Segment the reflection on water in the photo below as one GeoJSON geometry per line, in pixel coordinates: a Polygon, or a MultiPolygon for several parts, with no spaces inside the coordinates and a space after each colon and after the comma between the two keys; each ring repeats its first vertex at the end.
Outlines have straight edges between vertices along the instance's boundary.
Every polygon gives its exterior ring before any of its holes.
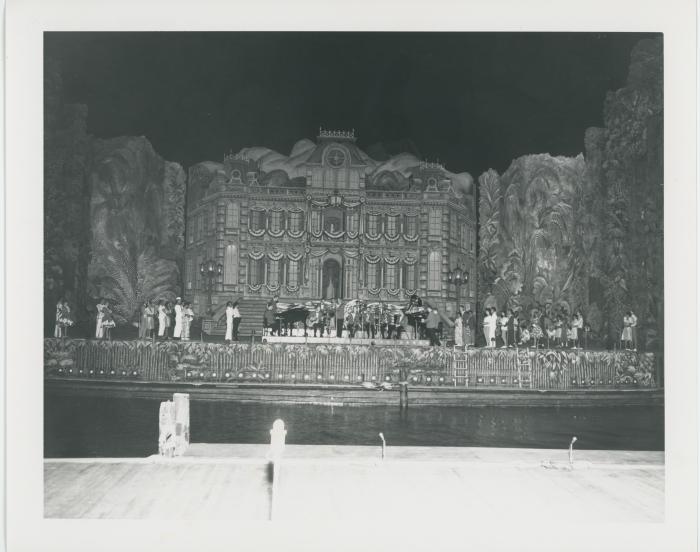
{"type": "MultiPolygon", "coordinates": [[[[342,407],[201,401],[191,401],[191,441],[196,442],[223,443],[269,443],[269,430],[274,419],[282,417],[288,428],[287,443],[299,444],[379,445],[378,432],[384,433],[388,445],[463,446],[550,448],[567,448],[572,435],[578,436],[577,447],[583,449],[663,450],[664,441],[663,407],[575,408],[522,407],[413,407],[402,413],[398,407],[342,407]]],[[[143,457],[157,452],[159,400],[145,399],[120,399],[47,396],[45,400],[45,457],[143,457]]]]}

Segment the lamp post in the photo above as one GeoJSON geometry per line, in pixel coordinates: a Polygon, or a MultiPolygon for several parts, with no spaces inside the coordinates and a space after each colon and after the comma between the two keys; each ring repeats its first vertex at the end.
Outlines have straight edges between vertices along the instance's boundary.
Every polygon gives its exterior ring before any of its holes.
{"type": "Polygon", "coordinates": [[[462,285],[468,284],[469,278],[469,273],[460,267],[458,266],[448,272],[448,283],[454,284],[456,289],[456,304],[457,311],[459,311],[460,305],[460,289],[462,285]]]}
{"type": "Polygon", "coordinates": [[[223,266],[221,263],[217,263],[213,260],[207,260],[200,264],[200,273],[204,279],[205,289],[207,291],[208,303],[208,307],[207,314],[211,316],[213,312],[212,293],[216,282],[216,278],[223,273],[223,266]]]}

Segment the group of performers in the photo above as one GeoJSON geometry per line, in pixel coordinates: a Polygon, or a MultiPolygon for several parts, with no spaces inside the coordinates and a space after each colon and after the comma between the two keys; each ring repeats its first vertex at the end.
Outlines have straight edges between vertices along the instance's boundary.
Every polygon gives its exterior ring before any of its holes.
{"type": "Polygon", "coordinates": [[[263,332],[270,335],[291,335],[290,325],[304,325],[306,332],[313,331],[313,337],[336,337],[380,339],[403,339],[426,338],[437,341],[440,322],[438,314],[429,308],[423,308],[420,299],[414,295],[407,306],[355,300],[344,302],[340,299],[316,301],[298,305],[279,304],[276,298],[269,302],[263,315],[263,332]]]}
{"type": "MultiPolygon", "coordinates": [[[[178,297],[173,305],[171,301],[159,300],[155,303],[149,299],[145,300],[140,307],[138,325],[138,338],[143,340],[156,338],[163,340],[176,339],[186,341],[190,339],[190,326],[195,317],[192,305],[188,302],[184,302],[178,297]]],[[[96,306],[96,322],[95,339],[111,340],[111,331],[116,325],[109,299],[103,298],[96,306]]]]}
{"type": "MultiPolygon", "coordinates": [[[[539,346],[580,349],[585,325],[581,310],[576,310],[571,316],[563,312],[555,314],[548,312],[535,313],[530,321],[522,318],[522,313],[513,309],[502,311],[498,314],[496,309],[492,307],[485,310],[482,321],[484,339],[487,347],[494,348],[498,346],[505,348],[516,346],[539,346]]],[[[629,313],[625,316],[624,325],[628,329],[627,333],[623,330],[622,340],[628,343],[628,348],[636,350],[636,335],[633,340],[632,326],[636,326],[637,320],[629,313]]]]}
{"type": "MultiPolygon", "coordinates": [[[[443,325],[436,309],[424,305],[418,295],[413,295],[406,306],[359,300],[314,301],[300,305],[282,304],[275,296],[267,305],[263,317],[263,335],[292,335],[291,327],[304,325],[305,332],[311,330],[314,337],[338,337],[380,339],[428,339],[433,346],[440,345],[443,334],[443,325]]],[[[483,312],[482,327],[486,347],[541,346],[580,349],[585,320],[578,309],[571,315],[564,313],[536,312],[530,320],[523,318],[522,312],[511,309],[498,313],[495,307],[489,307],[483,312]]],[[[138,327],[139,339],[177,339],[185,341],[190,340],[190,328],[195,316],[192,305],[178,297],[175,302],[146,300],[141,306],[138,327]]],[[[459,308],[454,320],[454,345],[458,347],[471,347],[475,345],[477,319],[469,304],[459,308]]],[[[109,299],[102,298],[96,306],[95,338],[109,340],[111,331],[116,325],[109,299]]],[[[631,310],[624,314],[620,348],[637,351],[638,316],[631,310]]],[[[221,320],[226,322],[226,342],[239,341],[238,331],[242,318],[238,302],[228,302],[221,320]]],[[[74,322],[68,301],[60,298],[56,306],[54,337],[65,338],[74,322]]]]}
{"type": "Polygon", "coordinates": [[[581,336],[584,326],[584,318],[578,309],[571,317],[563,313],[554,315],[544,312],[540,315],[536,315],[530,320],[521,318],[522,314],[512,309],[501,311],[500,316],[495,308],[491,307],[485,310],[482,322],[485,341],[487,347],[496,348],[500,343],[501,349],[516,346],[537,346],[546,342],[547,347],[553,346],[579,349],[581,336]]]}
{"type": "Polygon", "coordinates": [[[54,337],[60,338],[64,338],[68,337],[68,328],[74,325],[70,307],[68,302],[62,296],[58,301],[56,307],[54,337]]]}
{"type": "Polygon", "coordinates": [[[169,301],[159,300],[155,303],[148,299],[141,305],[139,323],[139,339],[157,339],[166,340],[173,339],[185,341],[190,340],[190,328],[195,316],[191,303],[184,301],[178,296],[174,304],[169,301]]]}

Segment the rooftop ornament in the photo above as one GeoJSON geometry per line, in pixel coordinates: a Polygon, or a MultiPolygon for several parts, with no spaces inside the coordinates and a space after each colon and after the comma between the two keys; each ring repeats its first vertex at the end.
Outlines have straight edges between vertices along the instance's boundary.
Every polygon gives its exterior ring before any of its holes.
{"type": "Polygon", "coordinates": [[[356,140],[354,128],[349,131],[341,130],[325,130],[321,127],[319,127],[319,133],[318,138],[325,138],[348,139],[354,141],[356,140]]]}
{"type": "Polygon", "coordinates": [[[439,160],[436,162],[422,161],[420,164],[420,169],[434,169],[445,170],[445,169],[444,165],[439,162],[439,160]]]}

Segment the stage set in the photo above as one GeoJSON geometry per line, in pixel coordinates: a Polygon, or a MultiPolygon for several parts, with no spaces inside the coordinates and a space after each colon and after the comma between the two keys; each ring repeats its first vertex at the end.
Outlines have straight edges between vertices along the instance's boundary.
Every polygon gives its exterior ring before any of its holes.
{"type": "Polygon", "coordinates": [[[450,347],[430,347],[412,346],[406,341],[392,340],[390,345],[327,343],[220,343],[140,340],[118,341],[47,338],[44,349],[45,376],[47,380],[64,379],[101,382],[116,381],[152,383],[244,385],[276,384],[285,385],[361,385],[379,390],[396,388],[403,373],[411,386],[511,389],[530,389],[560,391],[579,390],[652,389],[661,387],[661,364],[655,354],[626,351],[592,351],[576,350],[475,348],[456,350],[450,347]]]}

